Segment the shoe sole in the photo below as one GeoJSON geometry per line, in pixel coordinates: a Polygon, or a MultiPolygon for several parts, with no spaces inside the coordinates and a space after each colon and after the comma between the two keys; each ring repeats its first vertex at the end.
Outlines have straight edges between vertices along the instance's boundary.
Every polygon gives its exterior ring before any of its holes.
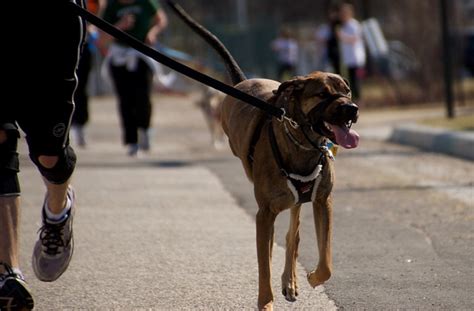
{"type": "Polygon", "coordinates": [[[1,289],[0,298],[0,310],[5,311],[32,310],[34,307],[34,301],[26,285],[23,281],[16,279],[8,279],[4,284],[1,289]]]}

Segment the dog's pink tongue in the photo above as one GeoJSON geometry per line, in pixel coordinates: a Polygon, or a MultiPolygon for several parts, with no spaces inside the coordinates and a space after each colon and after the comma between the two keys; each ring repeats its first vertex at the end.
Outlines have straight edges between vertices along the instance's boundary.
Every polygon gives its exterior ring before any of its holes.
{"type": "Polygon", "coordinates": [[[350,129],[346,127],[342,127],[335,125],[331,124],[331,128],[336,137],[336,142],[341,146],[347,149],[355,148],[358,146],[359,140],[360,137],[358,133],[352,129],[350,129]]]}

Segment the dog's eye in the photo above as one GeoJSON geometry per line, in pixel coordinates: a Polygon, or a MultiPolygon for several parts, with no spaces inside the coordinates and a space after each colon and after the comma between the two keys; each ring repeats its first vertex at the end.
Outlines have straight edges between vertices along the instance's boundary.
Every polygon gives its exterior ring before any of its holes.
{"type": "Polygon", "coordinates": [[[328,95],[328,92],[319,92],[321,93],[317,93],[316,96],[320,98],[324,98],[328,97],[329,93],[328,95]]]}

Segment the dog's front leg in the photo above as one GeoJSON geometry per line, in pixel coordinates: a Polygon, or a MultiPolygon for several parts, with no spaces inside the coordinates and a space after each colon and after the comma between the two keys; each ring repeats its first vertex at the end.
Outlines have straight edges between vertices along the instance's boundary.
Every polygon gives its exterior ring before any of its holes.
{"type": "Polygon", "coordinates": [[[324,200],[313,202],[313,210],[318,244],[319,256],[319,261],[316,269],[308,274],[308,281],[313,288],[323,283],[330,278],[332,269],[331,239],[332,223],[332,200],[330,195],[324,200]]]}
{"type": "Polygon", "coordinates": [[[289,229],[286,236],[286,251],[285,266],[284,271],[281,278],[282,282],[282,293],[288,301],[292,302],[296,301],[296,297],[298,294],[297,288],[296,263],[297,258],[298,254],[298,246],[300,238],[299,235],[300,215],[301,205],[296,205],[291,208],[290,224],[289,229]]]}
{"type": "Polygon", "coordinates": [[[261,206],[256,216],[257,254],[258,260],[259,282],[258,305],[259,310],[273,310],[273,296],[271,284],[271,253],[272,249],[274,226],[274,222],[276,218],[276,214],[271,211],[267,206],[261,206]]]}

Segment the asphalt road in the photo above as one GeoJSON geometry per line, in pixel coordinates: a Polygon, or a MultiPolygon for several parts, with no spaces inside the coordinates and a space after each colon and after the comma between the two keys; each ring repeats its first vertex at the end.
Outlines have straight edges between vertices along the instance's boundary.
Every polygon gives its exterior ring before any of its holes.
{"type": "MultiPolygon", "coordinates": [[[[78,151],[79,163],[76,177],[84,211],[79,242],[80,247],[69,271],[54,286],[35,281],[29,269],[28,259],[34,233],[30,222],[37,222],[38,210],[30,210],[43,199],[35,185],[39,182],[31,165],[23,157],[25,187],[24,235],[22,245],[22,259],[41,310],[70,309],[201,309],[253,309],[256,297],[256,263],[253,218],[257,209],[251,185],[246,178],[238,159],[232,156],[228,148],[216,151],[210,146],[209,135],[201,113],[188,97],[161,97],[156,100],[154,146],[151,154],[132,160],[124,156],[125,150],[121,149],[115,108],[110,98],[96,98],[91,102],[92,118],[88,131],[89,148],[78,151]],[[97,239],[106,241],[108,246],[98,243],[97,239]],[[207,221],[204,229],[199,221],[207,221]]],[[[333,276],[326,285],[315,290],[309,288],[304,277],[305,272],[313,269],[317,261],[316,241],[311,206],[304,205],[302,211],[300,258],[300,286],[305,291],[294,305],[281,300],[278,278],[282,272],[284,239],[289,220],[287,211],[279,215],[276,224],[276,243],[274,263],[274,291],[278,297],[276,309],[315,310],[346,309],[351,310],[474,310],[473,288],[474,163],[384,142],[393,122],[415,118],[416,114],[387,114],[367,113],[354,128],[362,134],[361,146],[355,150],[341,150],[336,159],[336,188],[334,194],[333,276]]],[[[443,113],[437,110],[421,111],[419,115],[443,113]]]]}
{"type": "MultiPolygon", "coordinates": [[[[339,308],[354,310],[409,309],[468,310],[474,308],[472,293],[474,289],[474,243],[474,163],[443,155],[421,151],[415,148],[393,144],[385,142],[393,125],[402,122],[409,122],[421,117],[441,115],[445,112],[441,109],[419,109],[406,112],[368,112],[355,127],[362,135],[361,145],[356,150],[340,150],[336,160],[336,186],[334,196],[334,275],[325,287],[327,293],[339,308]]],[[[253,217],[256,209],[252,186],[244,176],[239,160],[225,150],[195,160],[210,168],[220,179],[226,188],[237,200],[240,206],[253,217]]],[[[313,270],[317,261],[316,241],[311,206],[304,206],[302,213],[300,261],[307,271],[313,270]]],[[[289,221],[289,213],[281,213],[276,222],[276,243],[285,246],[285,236],[289,221]]],[[[195,155],[202,153],[202,146],[193,145],[192,135],[186,144],[193,147],[195,155]]]]}
{"type": "MultiPolygon", "coordinates": [[[[474,306],[472,296],[474,281],[474,163],[447,156],[424,152],[417,149],[385,142],[394,123],[412,121],[418,117],[442,114],[442,110],[430,109],[388,114],[369,112],[353,127],[362,134],[361,146],[354,150],[341,150],[336,159],[336,185],[334,195],[334,269],[332,278],[325,286],[328,297],[336,302],[337,308],[351,310],[472,310],[474,306]]],[[[251,214],[255,214],[256,206],[247,180],[238,174],[241,165],[235,159],[223,162],[209,164],[246,211],[251,214]]],[[[317,261],[316,243],[311,205],[306,204],[302,210],[300,255],[299,259],[307,271],[313,270],[317,261]]],[[[289,212],[278,216],[276,227],[276,242],[280,245],[285,245],[285,235],[289,221],[289,212]]]]}

